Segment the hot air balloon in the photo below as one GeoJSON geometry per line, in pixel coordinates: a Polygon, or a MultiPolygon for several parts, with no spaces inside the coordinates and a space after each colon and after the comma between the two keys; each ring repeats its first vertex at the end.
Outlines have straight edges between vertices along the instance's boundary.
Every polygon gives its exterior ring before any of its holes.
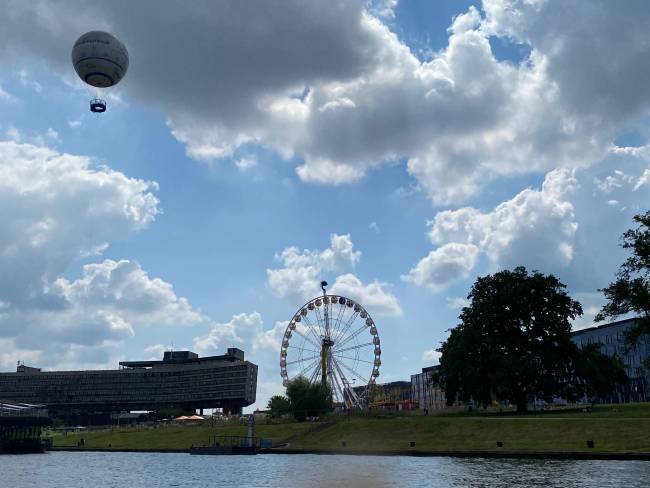
{"type": "MultiPolygon", "coordinates": [[[[92,31],[84,34],[78,38],[73,47],[71,56],[74,68],[79,77],[87,84],[95,88],[104,89],[114,86],[123,78],[127,71],[129,63],[129,59],[127,50],[123,43],[109,33],[101,31],[92,31]]],[[[90,101],[90,111],[95,112],[106,112],[106,102],[97,96],[90,101]]]]}

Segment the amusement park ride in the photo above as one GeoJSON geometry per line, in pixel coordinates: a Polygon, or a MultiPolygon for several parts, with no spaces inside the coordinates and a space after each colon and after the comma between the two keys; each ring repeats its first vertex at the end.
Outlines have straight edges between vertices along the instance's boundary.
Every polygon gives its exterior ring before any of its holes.
{"type": "Polygon", "coordinates": [[[367,405],[369,393],[379,374],[381,346],[377,328],[373,320],[363,306],[348,298],[337,295],[328,295],[326,291],[327,282],[323,281],[321,287],[323,294],[309,301],[296,312],[286,328],[280,351],[280,365],[283,384],[286,387],[291,379],[301,376],[313,383],[319,381],[330,386],[334,403],[349,409],[362,408],[367,405]]]}

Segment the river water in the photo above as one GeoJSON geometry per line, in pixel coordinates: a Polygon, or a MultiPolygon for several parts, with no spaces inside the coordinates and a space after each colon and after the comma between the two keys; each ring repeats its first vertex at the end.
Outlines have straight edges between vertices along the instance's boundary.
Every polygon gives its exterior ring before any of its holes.
{"type": "Polygon", "coordinates": [[[116,487],[139,488],[170,487],[196,488],[211,487],[411,487],[484,487],[488,488],[523,487],[604,487],[646,488],[650,486],[650,462],[632,461],[543,461],[496,459],[477,459],[310,455],[202,456],[191,456],[187,454],[70,452],[53,452],[41,455],[0,455],[0,488],[38,487],[43,488],[100,488],[116,487]]]}

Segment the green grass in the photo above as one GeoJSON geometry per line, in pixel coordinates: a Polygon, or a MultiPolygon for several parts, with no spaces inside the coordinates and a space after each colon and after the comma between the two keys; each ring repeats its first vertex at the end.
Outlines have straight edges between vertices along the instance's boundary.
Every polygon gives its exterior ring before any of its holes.
{"type": "MultiPolygon", "coordinates": [[[[277,424],[257,423],[256,436],[271,439],[276,443],[290,439],[290,449],[394,450],[410,451],[409,442],[414,441],[416,450],[497,450],[496,441],[504,442],[503,450],[526,451],[597,451],[606,452],[629,451],[650,451],[650,404],[630,404],[599,406],[595,407],[593,412],[585,413],[578,409],[566,409],[549,412],[538,412],[523,416],[508,412],[475,412],[471,414],[464,412],[440,412],[427,416],[420,415],[332,416],[327,424],[290,422],[277,424]],[[594,440],[596,449],[587,449],[586,440],[594,440]],[[314,432],[308,431],[319,426],[323,428],[314,432]],[[348,445],[344,448],[340,445],[343,440],[348,445]]],[[[163,426],[156,429],[124,427],[118,430],[105,430],[53,436],[54,447],[75,446],[82,436],[88,448],[133,449],[186,449],[193,445],[204,445],[215,435],[246,435],[246,423],[231,422],[217,427],[203,426],[163,426]]]]}
{"type": "Polygon", "coordinates": [[[410,450],[409,442],[414,441],[417,450],[497,450],[496,441],[502,441],[504,450],[534,451],[650,451],[650,404],[599,406],[588,414],[578,410],[568,410],[526,415],[485,415],[480,412],[473,415],[459,414],[448,415],[440,414],[427,416],[417,415],[389,417],[353,417],[336,421],[333,426],[322,431],[301,436],[291,442],[291,448],[302,449],[340,449],[342,440],[346,442],[346,449],[373,450],[410,450]],[[595,449],[587,449],[586,440],[595,440],[595,449]]]}
{"type": "MultiPolygon", "coordinates": [[[[106,448],[117,449],[187,449],[193,445],[199,445],[208,444],[213,436],[246,436],[247,428],[245,423],[228,423],[214,427],[208,425],[162,426],[155,428],[137,427],[139,428],[123,427],[119,429],[91,430],[78,433],[71,433],[67,435],[57,434],[53,436],[53,447],[75,447],[82,437],[87,448],[106,448]]],[[[293,423],[265,424],[259,423],[256,427],[256,436],[271,439],[275,442],[280,442],[287,438],[306,432],[312,426],[308,423],[293,423]]]]}

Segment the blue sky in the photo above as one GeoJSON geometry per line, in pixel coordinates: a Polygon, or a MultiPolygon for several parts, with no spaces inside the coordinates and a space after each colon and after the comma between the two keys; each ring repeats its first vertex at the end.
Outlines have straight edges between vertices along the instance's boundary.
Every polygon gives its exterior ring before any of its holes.
{"type": "Polygon", "coordinates": [[[637,82],[646,72],[649,38],[641,20],[650,17],[650,9],[643,1],[604,17],[607,1],[579,11],[573,24],[555,2],[541,2],[536,7],[520,2],[345,2],[329,9],[308,1],[288,11],[281,3],[229,12],[228,23],[219,17],[221,8],[200,4],[181,15],[178,5],[167,1],[140,31],[134,19],[146,14],[146,5],[127,15],[125,4],[87,4],[96,10],[97,25],[63,3],[8,4],[11,15],[0,23],[0,170],[0,201],[5,228],[0,239],[0,346],[0,367],[11,371],[17,359],[45,367],[115,367],[118,360],[157,357],[165,347],[198,349],[202,354],[218,354],[234,344],[260,365],[260,405],[281,388],[278,365],[280,339],[286,323],[322,278],[364,304],[377,323],[382,342],[381,381],[405,379],[436,360],[433,350],[455,323],[461,301],[477,276],[519,264],[558,274],[587,311],[576,327],[588,326],[602,301],[597,289],[607,284],[623,257],[617,238],[649,201],[648,88],[637,82]],[[69,50],[78,34],[97,28],[110,30],[125,42],[132,58],[128,74],[108,97],[108,112],[99,115],[88,113],[88,96],[69,63],[69,50]],[[582,40],[591,35],[604,39],[617,33],[643,40],[624,52],[617,36],[599,52],[586,49],[582,40]],[[169,34],[162,47],[149,38],[163,31],[169,34]],[[329,248],[334,258],[333,266],[323,257],[329,248]],[[52,157],[74,163],[51,165],[52,157]],[[618,77],[609,77],[615,57],[618,77]],[[279,259],[285,249],[294,260],[279,259]],[[559,46],[548,40],[562,36],[559,46]]]}

